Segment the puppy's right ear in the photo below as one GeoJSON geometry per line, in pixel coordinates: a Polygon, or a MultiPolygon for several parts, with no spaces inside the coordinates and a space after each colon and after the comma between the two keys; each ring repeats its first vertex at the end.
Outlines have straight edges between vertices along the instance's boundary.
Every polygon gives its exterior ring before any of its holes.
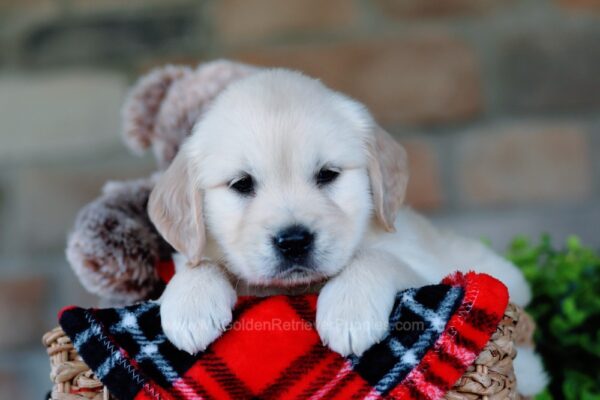
{"type": "Polygon", "coordinates": [[[185,152],[180,152],[175,158],[172,163],[159,179],[149,198],[148,211],[151,220],[165,240],[186,257],[190,266],[197,266],[201,261],[206,239],[206,236],[202,212],[202,196],[200,190],[196,188],[190,175],[188,162],[185,152]]]}
{"type": "Polygon", "coordinates": [[[369,151],[369,174],[376,218],[388,232],[395,232],[394,222],[404,200],[409,176],[407,155],[405,149],[388,133],[375,124],[368,147],[369,151]]]}

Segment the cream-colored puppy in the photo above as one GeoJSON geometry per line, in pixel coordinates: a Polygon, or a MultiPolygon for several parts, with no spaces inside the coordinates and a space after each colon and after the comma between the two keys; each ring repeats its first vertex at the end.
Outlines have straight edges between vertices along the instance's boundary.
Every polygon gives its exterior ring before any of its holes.
{"type": "Polygon", "coordinates": [[[167,336],[178,348],[194,353],[204,349],[221,334],[231,320],[237,290],[249,294],[287,292],[292,288],[321,288],[317,306],[317,329],[324,343],[343,355],[360,354],[385,335],[396,292],[407,288],[437,282],[452,271],[476,269],[499,277],[509,288],[513,302],[526,305],[530,296],[528,285],[516,268],[479,243],[436,230],[423,218],[401,206],[408,180],[407,161],[404,149],[376,124],[366,108],[358,102],[327,88],[318,81],[289,70],[275,69],[261,72],[233,83],[214,101],[152,193],[149,204],[149,215],[159,231],[181,255],[177,262],[177,272],[161,298],[162,325],[167,336]]]}

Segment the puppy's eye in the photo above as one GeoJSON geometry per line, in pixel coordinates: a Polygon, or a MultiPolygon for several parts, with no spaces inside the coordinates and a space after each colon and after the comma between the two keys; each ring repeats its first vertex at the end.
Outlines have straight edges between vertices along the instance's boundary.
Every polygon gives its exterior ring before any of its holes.
{"type": "Polygon", "coordinates": [[[254,193],[254,180],[250,175],[246,175],[242,177],[235,180],[230,183],[229,187],[239,193],[243,195],[249,195],[254,193]]]}
{"type": "Polygon", "coordinates": [[[332,182],[340,175],[340,171],[330,168],[322,168],[318,173],[316,176],[316,181],[317,185],[322,186],[324,186],[332,182]]]}

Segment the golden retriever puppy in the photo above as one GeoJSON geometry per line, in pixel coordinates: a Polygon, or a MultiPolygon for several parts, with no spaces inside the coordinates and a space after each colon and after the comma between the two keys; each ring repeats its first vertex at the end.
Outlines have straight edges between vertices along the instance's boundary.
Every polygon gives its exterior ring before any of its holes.
{"type": "Polygon", "coordinates": [[[426,220],[402,205],[408,180],[407,159],[404,149],[379,127],[362,104],[298,72],[271,68],[232,83],[215,101],[200,121],[152,193],[149,204],[150,217],[164,238],[180,253],[176,258],[177,272],[160,299],[162,325],[167,336],[175,346],[190,353],[201,351],[219,336],[230,322],[237,294],[270,294],[306,290],[319,290],[316,327],[324,343],[342,355],[361,354],[385,335],[396,292],[407,288],[434,283],[453,271],[474,269],[494,275],[508,286],[513,302],[526,305],[530,296],[528,285],[519,271],[482,244],[434,229],[426,220]]]}

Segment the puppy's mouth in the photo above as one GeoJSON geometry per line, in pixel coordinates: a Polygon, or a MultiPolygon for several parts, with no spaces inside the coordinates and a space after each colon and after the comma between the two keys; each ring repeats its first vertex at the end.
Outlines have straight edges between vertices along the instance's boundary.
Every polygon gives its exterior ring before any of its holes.
{"type": "Polygon", "coordinates": [[[283,264],[276,269],[279,271],[272,276],[271,279],[272,284],[283,286],[292,286],[324,281],[329,278],[325,274],[312,266],[308,266],[295,264],[283,264]]]}

